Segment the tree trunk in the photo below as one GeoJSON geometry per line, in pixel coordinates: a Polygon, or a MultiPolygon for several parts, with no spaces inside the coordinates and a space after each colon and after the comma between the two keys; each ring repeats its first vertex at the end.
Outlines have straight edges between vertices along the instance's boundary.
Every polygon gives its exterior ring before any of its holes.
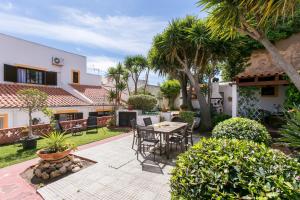
{"type": "Polygon", "coordinates": [[[266,49],[270,54],[275,65],[281,68],[287,75],[290,79],[293,84],[297,87],[298,91],[300,91],[300,76],[296,69],[289,63],[285,60],[283,56],[280,54],[278,50],[266,37],[262,37],[262,38],[258,40],[266,49]]]}
{"type": "Polygon", "coordinates": [[[33,138],[32,123],[32,111],[30,110],[28,111],[29,115],[29,123],[28,132],[28,136],[29,138],[33,138]]]}
{"type": "Polygon", "coordinates": [[[134,82],[135,86],[134,94],[136,95],[137,93],[137,82],[138,81],[134,82]]]}
{"type": "Polygon", "coordinates": [[[190,83],[189,91],[187,97],[187,102],[188,104],[187,103],[189,110],[193,110],[192,99],[192,86],[190,83]]]}
{"type": "Polygon", "coordinates": [[[148,67],[146,74],[145,84],[144,89],[144,93],[146,93],[147,85],[148,85],[148,81],[149,73],[150,69],[148,67]]]}
{"type": "Polygon", "coordinates": [[[189,70],[185,70],[185,72],[194,88],[196,93],[197,99],[200,105],[201,113],[201,121],[205,129],[210,129],[212,125],[211,121],[210,108],[208,104],[205,99],[205,97],[201,92],[200,88],[199,83],[192,74],[189,70]]]}
{"type": "Polygon", "coordinates": [[[182,96],[182,105],[188,106],[188,99],[187,95],[188,97],[187,88],[187,80],[185,78],[181,78],[183,79],[180,79],[181,90],[182,96]]]}

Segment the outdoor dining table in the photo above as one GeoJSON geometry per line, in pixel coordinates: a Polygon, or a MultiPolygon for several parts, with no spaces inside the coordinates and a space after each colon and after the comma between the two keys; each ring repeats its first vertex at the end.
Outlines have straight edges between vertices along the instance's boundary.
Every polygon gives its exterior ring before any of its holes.
{"type": "MultiPolygon", "coordinates": [[[[187,123],[179,122],[171,122],[166,121],[158,123],[152,125],[154,129],[154,132],[161,135],[159,136],[164,136],[166,144],[166,156],[168,160],[169,158],[169,145],[170,145],[169,141],[170,135],[177,132],[187,125],[188,125],[187,123]]],[[[162,138],[160,137],[160,143],[162,138]]]]}

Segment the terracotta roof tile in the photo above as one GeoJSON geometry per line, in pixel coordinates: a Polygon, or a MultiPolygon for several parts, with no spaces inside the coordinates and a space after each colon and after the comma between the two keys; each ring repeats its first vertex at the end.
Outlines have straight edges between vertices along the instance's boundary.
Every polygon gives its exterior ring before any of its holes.
{"type": "Polygon", "coordinates": [[[106,98],[106,97],[108,94],[108,90],[100,86],[84,85],[70,84],[71,86],[79,92],[81,93],[92,101],[93,101],[94,104],[100,104],[107,103],[106,98]]]}
{"type": "Polygon", "coordinates": [[[18,91],[22,89],[34,88],[44,92],[48,95],[47,105],[51,107],[64,106],[78,106],[87,105],[87,104],[69,93],[62,89],[62,88],[46,86],[34,86],[30,85],[12,84],[2,84],[4,83],[0,84],[0,108],[16,108],[23,107],[23,103],[22,98],[18,95],[17,94],[18,91]]]}

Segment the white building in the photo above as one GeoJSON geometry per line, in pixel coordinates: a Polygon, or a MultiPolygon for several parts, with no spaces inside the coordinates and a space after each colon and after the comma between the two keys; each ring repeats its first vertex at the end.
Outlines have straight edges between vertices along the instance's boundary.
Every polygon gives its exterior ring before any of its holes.
{"type": "MultiPolygon", "coordinates": [[[[86,73],[86,57],[72,53],[31,42],[6,35],[0,33],[0,128],[7,128],[25,126],[28,124],[27,112],[19,111],[23,104],[22,100],[17,94],[18,90],[26,88],[36,88],[48,94],[48,106],[54,110],[56,118],[60,120],[68,120],[86,118],[90,115],[100,115],[104,114],[103,112],[111,110],[111,106],[106,99],[107,90],[101,86],[100,76],[90,74],[86,73]]],[[[47,123],[50,121],[41,112],[32,114],[38,123],[47,123]]]]}

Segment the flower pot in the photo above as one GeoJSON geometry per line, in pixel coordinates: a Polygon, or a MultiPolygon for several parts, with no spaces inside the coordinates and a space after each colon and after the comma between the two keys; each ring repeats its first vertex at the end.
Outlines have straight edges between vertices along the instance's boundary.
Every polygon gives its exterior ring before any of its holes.
{"type": "Polygon", "coordinates": [[[32,149],[36,149],[37,145],[37,138],[27,138],[23,140],[22,141],[23,149],[26,150],[32,149]]]}
{"type": "Polygon", "coordinates": [[[128,105],[128,110],[133,110],[133,106],[132,105],[128,105]]]}
{"type": "Polygon", "coordinates": [[[72,150],[73,149],[68,149],[62,152],[48,153],[46,153],[44,149],[40,149],[42,150],[37,151],[37,155],[43,160],[51,161],[56,160],[58,160],[64,158],[70,154],[72,150]]]}

